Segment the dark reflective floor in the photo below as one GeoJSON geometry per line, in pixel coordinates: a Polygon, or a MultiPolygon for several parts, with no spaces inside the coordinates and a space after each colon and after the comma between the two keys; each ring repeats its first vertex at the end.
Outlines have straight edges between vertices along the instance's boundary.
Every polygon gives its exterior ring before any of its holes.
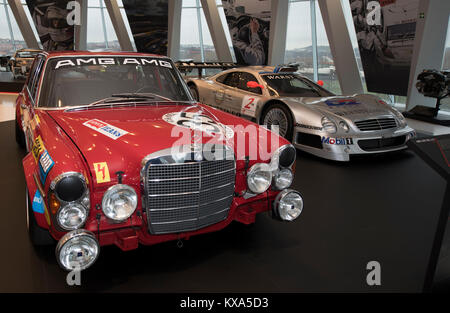
{"type": "MultiPolygon", "coordinates": [[[[305,205],[301,218],[292,223],[277,222],[265,214],[258,216],[255,226],[247,227],[234,223],[223,231],[190,238],[181,249],[173,242],[152,246],[141,246],[138,250],[123,252],[115,247],[102,248],[100,258],[93,267],[82,273],[82,287],[70,287],[66,285],[66,273],[57,266],[53,248],[36,250],[30,245],[26,230],[24,194],[25,188],[21,162],[24,153],[15,144],[13,122],[2,122],[0,126],[0,165],[2,177],[0,181],[1,210],[0,243],[2,250],[0,260],[0,292],[45,292],[49,291],[68,292],[90,291],[135,292],[298,292],[343,291],[421,291],[430,246],[445,187],[443,180],[410,152],[356,159],[349,163],[339,163],[321,160],[299,152],[294,187],[303,194],[305,205]],[[382,286],[369,288],[366,283],[366,263],[373,260],[380,262],[382,269],[382,286]]],[[[449,247],[446,243],[436,279],[436,291],[450,291],[446,278],[450,277],[449,247]]]]}

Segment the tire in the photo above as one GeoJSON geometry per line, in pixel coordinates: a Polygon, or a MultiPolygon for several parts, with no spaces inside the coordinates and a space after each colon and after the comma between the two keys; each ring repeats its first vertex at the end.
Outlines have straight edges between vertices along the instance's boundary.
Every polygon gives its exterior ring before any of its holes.
{"type": "Polygon", "coordinates": [[[16,118],[15,125],[15,135],[16,143],[23,149],[25,149],[26,144],[25,141],[25,135],[23,131],[20,127],[17,120],[17,116],[16,118]]]}
{"type": "Polygon", "coordinates": [[[293,133],[293,120],[292,115],[290,111],[284,104],[280,103],[274,103],[264,110],[260,120],[260,124],[266,126],[269,130],[272,125],[279,125],[280,136],[281,136],[290,141],[292,141],[293,133]]]}
{"type": "Polygon", "coordinates": [[[27,223],[28,233],[31,241],[34,246],[45,246],[54,245],[56,242],[51,236],[48,230],[41,228],[37,223],[34,214],[32,210],[32,205],[31,200],[28,194],[28,189],[26,189],[27,216],[27,223]]]}
{"type": "Polygon", "coordinates": [[[192,84],[189,84],[188,86],[191,93],[194,99],[194,100],[199,101],[199,95],[198,90],[196,86],[197,85],[192,84]]]}

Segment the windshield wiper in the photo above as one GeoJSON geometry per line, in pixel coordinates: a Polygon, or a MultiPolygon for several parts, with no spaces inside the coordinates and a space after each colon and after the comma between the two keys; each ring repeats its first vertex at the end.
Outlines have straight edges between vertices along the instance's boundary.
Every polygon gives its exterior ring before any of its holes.
{"type": "Polygon", "coordinates": [[[163,100],[164,101],[172,101],[172,100],[155,94],[151,94],[129,93],[120,93],[118,94],[113,94],[109,97],[104,98],[88,104],[88,106],[91,106],[101,104],[118,103],[122,102],[141,101],[150,100],[154,100],[158,98],[163,100]]]}
{"type": "Polygon", "coordinates": [[[125,98],[144,99],[155,99],[157,98],[162,99],[166,101],[172,101],[171,99],[152,93],[121,93],[117,94],[113,94],[111,97],[125,98]]]}

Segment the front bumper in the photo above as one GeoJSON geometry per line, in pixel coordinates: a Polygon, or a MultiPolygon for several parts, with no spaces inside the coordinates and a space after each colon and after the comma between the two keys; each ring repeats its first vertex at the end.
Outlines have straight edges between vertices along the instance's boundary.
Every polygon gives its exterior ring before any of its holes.
{"type": "Polygon", "coordinates": [[[294,135],[294,146],[299,149],[312,154],[326,159],[338,161],[349,161],[351,155],[383,153],[407,149],[406,143],[417,135],[414,130],[408,126],[404,127],[379,131],[361,132],[346,134],[327,134],[326,132],[305,130],[304,128],[296,128],[294,135]],[[310,139],[304,140],[305,136],[310,139]]]}
{"type": "MultiPolygon", "coordinates": [[[[105,227],[108,222],[102,218],[98,225],[96,219],[86,224],[84,229],[79,229],[68,233],[59,240],[58,246],[56,252],[57,258],[62,268],[69,269],[61,264],[60,260],[60,256],[61,247],[66,243],[67,239],[72,233],[93,236],[98,246],[115,245],[124,251],[128,251],[138,248],[139,244],[146,245],[151,245],[163,242],[177,240],[188,239],[193,236],[218,231],[229,225],[233,220],[247,225],[254,223],[257,214],[268,211],[273,210],[281,192],[270,191],[248,198],[245,196],[234,197],[230,209],[228,217],[224,220],[215,224],[194,231],[186,232],[157,235],[151,234],[148,230],[147,220],[145,215],[135,214],[120,227],[112,228],[105,227]]],[[[97,258],[95,255],[94,261],[88,265],[91,266],[97,258]]],[[[279,219],[276,215],[272,217],[279,219]]],[[[289,191],[294,191],[289,189],[285,189],[289,191]]],[[[98,248],[98,254],[101,248],[98,248]]],[[[86,267],[80,269],[88,268],[86,267]]]]}

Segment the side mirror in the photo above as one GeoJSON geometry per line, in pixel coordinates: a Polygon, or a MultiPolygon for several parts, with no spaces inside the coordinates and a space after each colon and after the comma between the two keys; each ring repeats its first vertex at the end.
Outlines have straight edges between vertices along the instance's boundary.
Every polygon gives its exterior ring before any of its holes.
{"type": "Polygon", "coordinates": [[[250,81],[248,82],[247,83],[247,87],[250,88],[256,88],[260,87],[258,88],[264,89],[264,86],[261,85],[255,81],[250,81]]]}

